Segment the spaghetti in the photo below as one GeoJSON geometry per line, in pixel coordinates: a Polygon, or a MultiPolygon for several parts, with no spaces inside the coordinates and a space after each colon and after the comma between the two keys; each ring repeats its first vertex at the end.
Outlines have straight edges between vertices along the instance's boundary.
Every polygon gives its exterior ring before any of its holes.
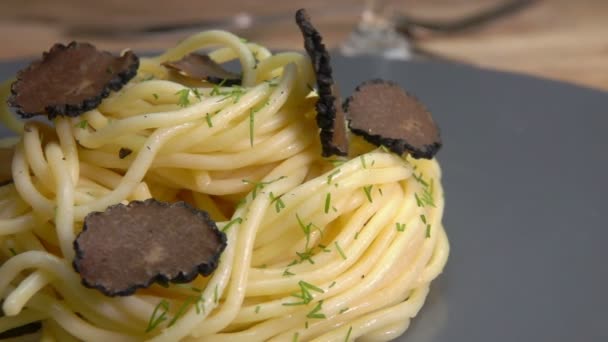
{"type": "MultiPolygon", "coordinates": [[[[0,294],[3,300],[0,332],[36,321],[42,321],[42,337],[48,341],[99,340],[128,341],[277,341],[390,340],[402,334],[423,304],[431,281],[444,269],[450,247],[441,222],[444,207],[440,168],[435,160],[418,160],[389,153],[354,137],[349,158],[331,160],[321,157],[315,122],[315,95],[308,88],[315,78],[308,56],[291,52],[272,54],[265,48],[222,31],[206,31],[193,36],[159,56],[142,59],[137,76],[122,89],[104,100],[98,107],[76,118],[56,117],[51,124],[28,120],[23,127],[3,108],[2,121],[21,136],[13,147],[12,183],[0,187],[0,294]],[[71,265],[75,254],[72,245],[86,215],[114,204],[151,198],[172,202],[180,199],[208,212],[227,236],[227,247],[214,274],[183,285],[154,285],[131,296],[112,298],[82,286],[71,265]],[[219,46],[208,55],[219,64],[238,58],[242,72],[242,86],[227,87],[188,80],[170,73],[161,63],[181,58],[192,51],[219,46]]],[[[10,89],[5,85],[1,97],[6,98],[10,89]]]]}

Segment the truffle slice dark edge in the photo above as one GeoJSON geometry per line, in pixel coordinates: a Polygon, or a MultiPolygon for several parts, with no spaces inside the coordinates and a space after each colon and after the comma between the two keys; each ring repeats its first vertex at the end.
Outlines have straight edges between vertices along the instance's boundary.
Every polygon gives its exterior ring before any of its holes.
{"type": "Polygon", "coordinates": [[[313,25],[307,12],[303,9],[299,9],[296,13],[295,18],[297,24],[301,31],[304,41],[305,49],[311,60],[317,81],[319,99],[316,104],[317,116],[317,124],[321,131],[320,136],[322,148],[322,156],[329,157],[333,155],[346,156],[348,153],[348,139],[344,114],[341,110],[340,105],[341,101],[332,76],[331,58],[323,42],[320,34],[313,25]]]}
{"type": "MultiPolygon", "coordinates": [[[[348,120],[348,127],[353,134],[363,137],[367,141],[378,147],[383,146],[396,154],[401,155],[407,152],[414,158],[418,159],[422,158],[427,159],[432,159],[442,146],[439,127],[431,119],[432,125],[426,127],[435,138],[432,142],[420,145],[415,145],[409,142],[408,137],[404,136],[400,138],[392,138],[386,137],[381,134],[372,134],[367,127],[359,127],[352,122],[357,118],[350,114],[354,99],[362,94],[366,87],[376,85],[384,85],[398,88],[417,108],[422,113],[417,113],[431,116],[430,112],[419,99],[404,89],[394,82],[380,79],[374,79],[364,82],[357,86],[354,93],[344,101],[343,108],[347,114],[348,120]]],[[[387,119],[391,120],[391,124],[403,118],[384,118],[372,115],[374,120],[380,120],[387,119]]]]}
{"type": "MultiPolygon", "coordinates": [[[[15,108],[17,113],[23,118],[29,118],[40,115],[48,115],[49,120],[61,115],[73,117],[77,116],[89,110],[96,108],[104,98],[108,97],[111,91],[118,91],[136,75],[139,67],[139,58],[131,51],[126,51],[121,57],[116,57],[107,52],[97,50],[94,46],[88,43],[81,43],[73,41],[66,46],[60,43],[54,44],[48,52],[43,53],[42,59],[33,62],[28,66],[17,73],[16,80],[11,86],[11,94],[7,102],[11,107],[15,108]],[[70,104],[57,100],[35,111],[28,111],[23,108],[24,106],[19,96],[23,86],[24,78],[28,77],[30,73],[35,73],[37,69],[43,67],[47,59],[54,58],[68,50],[80,49],[78,48],[91,48],[95,49],[97,53],[107,55],[113,57],[117,62],[122,60],[126,63],[124,68],[117,70],[109,70],[113,75],[110,80],[103,84],[97,85],[99,89],[97,96],[83,98],[76,104],[70,104]]],[[[70,64],[65,66],[69,68],[70,64]]]]}
{"type": "MultiPolygon", "coordinates": [[[[160,202],[154,199],[150,199],[143,201],[132,201],[127,206],[155,202],[166,208],[178,206],[185,208],[209,225],[214,233],[220,239],[220,244],[212,258],[202,263],[197,265],[187,272],[181,271],[173,277],[168,277],[163,274],[159,273],[151,277],[139,284],[135,284],[127,288],[121,289],[109,289],[99,284],[92,282],[81,276],[81,282],[85,287],[98,290],[108,297],[133,295],[137,289],[150,287],[153,283],[166,284],[170,282],[177,283],[185,283],[193,281],[199,275],[207,276],[213,273],[217,267],[222,253],[225,249],[227,244],[227,239],[225,234],[218,229],[216,225],[207,212],[197,209],[184,202],[178,202],[172,203],[160,202]]],[[[82,231],[74,241],[73,245],[76,255],[72,264],[76,272],[81,273],[81,268],[80,261],[84,258],[85,254],[79,243],[79,238],[87,229],[86,218],[82,231]]],[[[122,203],[108,207],[105,212],[93,212],[88,215],[95,215],[102,214],[124,205],[122,203]]]]}

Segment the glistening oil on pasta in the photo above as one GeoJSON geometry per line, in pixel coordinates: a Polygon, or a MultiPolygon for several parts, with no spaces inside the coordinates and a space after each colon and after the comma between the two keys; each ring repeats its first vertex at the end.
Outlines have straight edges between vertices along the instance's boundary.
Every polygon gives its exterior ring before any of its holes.
{"type": "MultiPolygon", "coordinates": [[[[391,340],[403,334],[424,303],[431,281],[441,273],[450,250],[442,222],[444,202],[440,167],[435,159],[415,159],[373,146],[360,137],[351,135],[348,157],[322,157],[316,120],[317,95],[308,88],[315,83],[315,71],[308,55],[297,52],[271,53],[265,48],[223,31],[209,31],[196,34],[156,57],[142,58],[136,76],[94,108],[76,117],[57,115],[51,122],[19,121],[6,107],[1,110],[2,120],[19,138],[2,140],[2,147],[11,151],[11,181],[0,188],[0,292],[4,316],[0,318],[0,332],[31,322],[42,321],[42,335],[56,340],[115,341],[304,341],[391,340]],[[151,198],[166,202],[184,201],[208,213],[228,240],[215,272],[183,284],[154,284],[129,296],[111,297],[83,286],[71,263],[75,258],[73,245],[87,215],[113,205],[151,198]],[[208,57],[220,64],[237,58],[241,66],[241,84],[228,86],[190,79],[162,65],[179,59],[194,51],[214,47],[208,57]]],[[[2,99],[9,97],[10,81],[2,89],[2,99]]]]}

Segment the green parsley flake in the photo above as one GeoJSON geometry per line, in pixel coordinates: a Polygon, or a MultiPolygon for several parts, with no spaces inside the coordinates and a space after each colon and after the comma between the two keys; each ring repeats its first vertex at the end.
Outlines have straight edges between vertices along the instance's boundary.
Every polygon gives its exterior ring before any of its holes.
{"type": "Polygon", "coordinates": [[[82,129],[86,129],[88,126],[88,121],[86,120],[82,120],[75,125],[78,128],[82,129]]]}

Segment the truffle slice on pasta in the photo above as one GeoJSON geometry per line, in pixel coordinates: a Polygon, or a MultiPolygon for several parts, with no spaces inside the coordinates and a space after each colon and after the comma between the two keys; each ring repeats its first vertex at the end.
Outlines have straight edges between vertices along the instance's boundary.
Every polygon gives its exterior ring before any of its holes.
{"type": "Polygon", "coordinates": [[[319,97],[316,104],[317,116],[317,124],[321,131],[320,136],[322,147],[322,156],[327,157],[334,155],[346,156],[348,153],[348,138],[344,114],[340,105],[341,101],[338,94],[337,88],[332,77],[332,69],[330,63],[330,56],[323,42],[320,34],[313,25],[308,14],[303,8],[296,12],[296,22],[300,29],[303,35],[305,48],[311,60],[316,76],[319,97]]]}
{"type": "Polygon", "coordinates": [[[182,283],[191,281],[200,274],[208,276],[217,268],[219,258],[226,246],[226,238],[206,212],[195,209],[184,202],[166,203],[151,199],[144,201],[134,201],[126,205],[120,204],[109,207],[105,212],[94,212],[85,217],[83,230],[74,242],[76,257],[73,263],[75,270],[81,275],[83,286],[94,288],[109,296],[123,296],[133,294],[137,288],[149,287],[153,282],[165,283],[170,282],[182,283]]]}
{"type": "Polygon", "coordinates": [[[56,44],[48,52],[44,53],[42,59],[34,62],[18,72],[16,81],[12,84],[10,97],[8,103],[24,118],[40,115],[48,115],[49,119],[60,115],[77,116],[86,111],[96,108],[110,92],[119,90],[131,79],[136,75],[139,64],[139,59],[133,52],[127,51],[117,58],[110,53],[97,50],[93,45],[86,43],[72,42],[68,45],[56,44]]]}
{"type": "Polygon", "coordinates": [[[184,76],[197,80],[203,80],[215,84],[222,84],[227,86],[240,85],[242,81],[240,75],[236,74],[225,69],[213,60],[207,55],[195,53],[191,53],[176,61],[170,61],[162,63],[163,66],[184,76]]]}
{"type": "Polygon", "coordinates": [[[401,154],[408,152],[413,158],[425,158],[430,159],[435,155],[442,145],[439,129],[432,117],[430,112],[421,102],[398,85],[392,82],[377,79],[361,83],[352,96],[345,101],[344,108],[348,115],[349,127],[353,134],[361,136],[369,142],[377,146],[384,146],[396,154],[401,154]]]}

